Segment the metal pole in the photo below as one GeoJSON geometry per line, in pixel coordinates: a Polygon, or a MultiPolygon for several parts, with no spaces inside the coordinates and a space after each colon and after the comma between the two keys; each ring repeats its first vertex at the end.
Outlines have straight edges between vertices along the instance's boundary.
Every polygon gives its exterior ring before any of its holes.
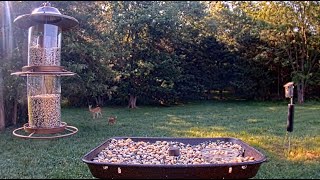
{"type": "Polygon", "coordinates": [[[285,85],[284,84],[285,90],[285,94],[286,98],[290,98],[290,102],[288,105],[287,125],[286,129],[287,131],[284,140],[284,144],[285,146],[288,145],[285,148],[285,153],[288,157],[290,155],[291,145],[291,141],[290,132],[294,131],[293,130],[294,111],[293,96],[293,91],[294,85],[293,87],[293,82],[290,82],[285,85]]]}
{"type": "Polygon", "coordinates": [[[294,113],[294,104],[288,104],[288,110],[287,125],[287,131],[292,132],[293,130],[294,113]]]}

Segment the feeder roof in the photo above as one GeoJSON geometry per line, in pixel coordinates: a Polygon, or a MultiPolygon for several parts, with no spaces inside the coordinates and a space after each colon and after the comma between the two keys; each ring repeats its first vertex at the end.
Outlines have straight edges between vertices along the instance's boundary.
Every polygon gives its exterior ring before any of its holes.
{"type": "Polygon", "coordinates": [[[294,82],[289,82],[285,84],[284,87],[289,87],[294,85],[294,82]]]}
{"type": "Polygon", "coordinates": [[[70,29],[74,27],[79,24],[77,20],[74,18],[66,15],[62,15],[57,8],[51,7],[49,3],[45,3],[42,7],[37,8],[33,10],[31,14],[27,14],[18,16],[14,21],[14,23],[20,27],[20,28],[27,29],[32,26],[34,26],[38,24],[50,24],[55,25],[61,27],[62,31],[65,31],[70,29]]]}

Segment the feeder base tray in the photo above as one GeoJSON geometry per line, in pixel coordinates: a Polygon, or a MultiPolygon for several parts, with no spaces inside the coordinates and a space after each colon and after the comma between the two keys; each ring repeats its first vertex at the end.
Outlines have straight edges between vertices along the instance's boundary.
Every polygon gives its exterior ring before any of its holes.
{"type": "Polygon", "coordinates": [[[28,123],[24,124],[24,126],[16,129],[13,131],[13,135],[14,135],[21,138],[38,139],[51,139],[65,137],[70,136],[78,132],[78,130],[76,127],[72,126],[68,126],[67,123],[63,122],[60,123],[62,124],[58,127],[50,128],[34,128],[30,127],[28,123]],[[20,134],[21,129],[22,131],[23,129],[26,133],[30,133],[31,134],[27,135],[20,134]],[[70,133],[63,133],[67,130],[70,133]],[[55,135],[53,134],[57,134],[60,133],[59,135],[55,135]],[[34,136],[36,135],[41,135],[39,136],[34,136]]]}
{"type": "Polygon", "coordinates": [[[24,127],[25,132],[39,134],[52,134],[59,133],[64,131],[67,125],[65,122],[62,122],[59,127],[47,128],[34,128],[30,127],[28,123],[24,124],[23,129],[24,127]]]}

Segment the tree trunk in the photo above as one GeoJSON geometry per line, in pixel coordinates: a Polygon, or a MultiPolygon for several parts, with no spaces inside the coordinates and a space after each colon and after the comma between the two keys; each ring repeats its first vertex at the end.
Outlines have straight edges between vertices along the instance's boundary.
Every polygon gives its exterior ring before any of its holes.
{"type": "Polygon", "coordinates": [[[298,103],[300,104],[303,104],[304,102],[304,97],[305,87],[303,82],[299,82],[297,86],[298,103]]]}
{"type": "Polygon", "coordinates": [[[277,83],[277,94],[278,98],[277,96],[278,100],[280,97],[280,65],[278,65],[278,70],[277,83]]]}
{"type": "Polygon", "coordinates": [[[5,128],[5,118],[4,103],[4,87],[3,76],[1,68],[0,71],[0,131],[4,130],[5,128]]]}
{"type": "Polygon", "coordinates": [[[12,121],[13,125],[16,125],[17,123],[17,118],[18,110],[17,112],[18,108],[18,102],[16,98],[15,97],[13,104],[13,108],[12,121]]]}
{"type": "Polygon", "coordinates": [[[138,98],[134,95],[130,95],[128,106],[128,108],[133,108],[131,109],[137,108],[136,103],[136,99],[138,98]]]}
{"type": "Polygon", "coordinates": [[[223,98],[223,90],[221,88],[219,91],[219,99],[222,100],[223,98]]]}
{"type": "Polygon", "coordinates": [[[17,115],[17,122],[19,122],[19,120],[23,122],[24,123],[28,122],[28,107],[27,96],[24,96],[21,103],[19,103],[17,115]]]}
{"type": "Polygon", "coordinates": [[[96,96],[95,99],[96,105],[102,107],[103,105],[103,100],[101,96],[96,96]]]}

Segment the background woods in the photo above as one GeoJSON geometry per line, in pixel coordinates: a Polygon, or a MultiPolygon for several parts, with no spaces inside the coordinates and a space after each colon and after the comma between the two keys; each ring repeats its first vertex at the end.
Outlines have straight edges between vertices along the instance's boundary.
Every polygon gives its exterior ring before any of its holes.
{"type": "MultiPolygon", "coordinates": [[[[75,72],[76,76],[62,78],[63,105],[85,107],[89,104],[104,106],[109,105],[128,105],[131,109],[140,104],[155,104],[168,105],[191,100],[219,98],[219,99],[230,98],[255,99],[261,100],[284,99],[283,86],[287,81],[294,81],[297,86],[297,102],[302,104],[306,100],[320,97],[319,60],[319,3],[315,1],[266,2],[238,1],[229,2],[217,1],[208,2],[194,1],[184,2],[172,1],[77,1],[52,1],[51,5],[59,9],[61,13],[74,17],[79,21],[79,26],[71,31],[63,34],[61,63],[69,70],[75,72]]],[[[26,120],[25,80],[9,74],[21,70],[21,67],[27,64],[27,31],[13,26],[12,22],[17,16],[30,13],[35,8],[40,6],[42,2],[15,1],[11,2],[0,1],[1,24],[0,79],[0,129],[26,120]]]]}

